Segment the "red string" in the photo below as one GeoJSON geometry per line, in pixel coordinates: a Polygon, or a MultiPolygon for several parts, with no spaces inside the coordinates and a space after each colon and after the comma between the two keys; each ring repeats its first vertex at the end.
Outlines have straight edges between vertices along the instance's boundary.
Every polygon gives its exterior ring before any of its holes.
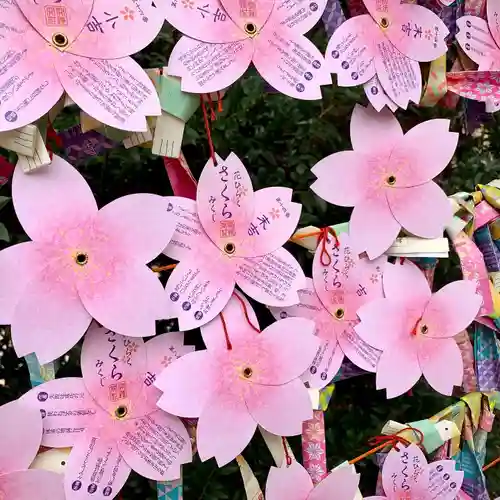
{"type": "Polygon", "coordinates": [[[236,293],[232,294],[237,298],[241,305],[243,309],[245,317],[247,322],[251,327],[252,329],[258,333],[260,333],[260,330],[252,324],[249,317],[247,308],[245,303],[243,299],[236,293]]]}
{"type": "Polygon", "coordinates": [[[400,264],[403,265],[405,260],[405,257],[400,257],[400,264]]]}
{"type": "Polygon", "coordinates": [[[330,234],[334,237],[335,241],[335,247],[338,248],[339,246],[339,241],[336,233],[334,229],[330,227],[325,227],[321,229],[320,228],[320,232],[318,236],[318,246],[321,242],[322,246],[320,256],[320,260],[321,264],[325,267],[330,266],[332,259],[328,251],[326,246],[328,242],[328,234],[330,234]]]}
{"type": "Polygon", "coordinates": [[[51,140],[58,148],[62,148],[63,144],[61,137],[60,137],[54,129],[49,119],[49,121],[46,133],[46,145],[49,156],[52,161],[53,157],[53,150],[50,144],[51,140]]]}
{"type": "Polygon", "coordinates": [[[285,458],[287,467],[291,465],[292,464],[292,460],[289,454],[286,442],[285,437],[282,437],[282,442],[284,450],[285,458]]]}
{"type": "Polygon", "coordinates": [[[207,136],[208,143],[210,151],[210,155],[215,166],[217,166],[217,163],[215,155],[214,146],[212,140],[210,126],[207,113],[206,104],[203,98],[203,94],[200,94],[200,103],[202,108],[203,114],[204,123],[207,136]]]}
{"type": "Polygon", "coordinates": [[[222,95],[221,97],[220,91],[217,91],[217,98],[218,112],[221,113],[223,112],[222,95]]]}
{"type": "Polygon", "coordinates": [[[397,451],[400,451],[397,447],[398,443],[407,446],[412,443],[406,439],[399,435],[402,431],[410,430],[418,435],[418,439],[417,446],[421,446],[424,440],[424,434],[418,429],[410,427],[406,427],[400,431],[396,434],[387,436],[388,435],[379,435],[374,437],[369,440],[369,444],[372,446],[376,446],[384,443],[387,445],[389,445],[397,451]]]}
{"type": "Polygon", "coordinates": [[[232,345],[230,341],[226,322],[223,314],[221,311],[220,316],[223,327],[224,333],[225,334],[226,346],[228,350],[232,350],[232,345]]]}
{"type": "Polygon", "coordinates": [[[211,121],[215,121],[216,120],[216,116],[214,106],[214,104],[210,93],[207,95],[210,107],[211,117],[211,121]]]}

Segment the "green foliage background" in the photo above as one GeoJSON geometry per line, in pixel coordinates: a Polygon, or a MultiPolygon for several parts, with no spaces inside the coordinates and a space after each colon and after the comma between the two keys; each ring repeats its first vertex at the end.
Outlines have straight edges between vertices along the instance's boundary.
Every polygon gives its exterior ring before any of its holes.
{"type": "MultiPolygon", "coordinates": [[[[295,101],[282,95],[266,93],[262,79],[251,68],[244,78],[231,88],[224,100],[224,110],[213,125],[213,138],[217,151],[224,157],[232,150],[243,160],[251,175],[255,189],[277,185],[293,187],[295,201],[302,203],[303,209],[300,225],[322,226],[347,220],[350,211],[329,205],[308,189],[314,177],[310,172],[311,167],[325,156],[350,147],[349,130],[350,113],[356,103],[366,103],[365,95],[359,89],[324,87],[322,102],[295,101]]],[[[424,382],[420,382],[411,395],[387,401],[384,392],[375,390],[374,377],[368,375],[338,383],[326,417],[328,464],[330,468],[367,450],[367,439],[379,433],[387,419],[408,422],[431,416],[455,400],[434,393],[424,382]]],[[[100,206],[122,195],[144,191],[167,195],[171,190],[161,159],[140,148],[129,150],[119,148],[91,161],[80,169],[92,187],[100,206]]],[[[460,191],[472,191],[477,183],[486,183],[500,176],[500,128],[496,118],[476,137],[461,135],[456,157],[440,178],[440,184],[448,194],[460,191]]],[[[185,500],[245,499],[245,494],[236,462],[218,470],[214,460],[201,464],[196,456],[194,463],[184,468],[185,500]]],[[[19,396],[29,389],[28,372],[24,362],[16,358],[7,330],[0,330],[0,405],[19,396]]],[[[208,148],[201,115],[200,110],[190,121],[186,130],[184,152],[196,178],[208,157],[208,148]]],[[[460,108],[453,112],[439,108],[426,109],[411,107],[396,114],[406,130],[424,120],[433,117],[448,117],[452,119],[452,130],[461,131],[463,116],[460,108]]],[[[153,44],[136,57],[143,67],[165,66],[174,41],[171,29],[166,27],[153,44]]],[[[253,469],[263,488],[272,459],[261,437],[257,435],[243,454],[253,469]]],[[[8,202],[0,213],[0,248],[26,239],[11,207],[8,202]]],[[[156,498],[155,484],[133,474],[122,494],[123,500],[156,498]]],[[[377,469],[371,460],[366,460],[357,467],[362,475],[361,489],[364,495],[374,494],[377,469]]],[[[435,286],[460,277],[456,256],[439,263],[435,286]]],[[[78,345],[63,360],[58,376],[80,375],[78,345]]],[[[500,454],[500,433],[496,430],[489,435],[487,462],[500,454]]],[[[487,472],[491,497],[500,496],[500,467],[487,472]]],[[[289,248],[303,264],[306,274],[310,273],[311,259],[304,250],[289,244],[289,248]]],[[[74,113],[66,112],[54,123],[57,130],[75,123],[74,113]]],[[[311,36],[322,51],[327,44],[323,28],[319,25],[311,36]]],[[[254,303],[264,327],[272,321],[266,309],[254,303]]],[[[198,331],[188,333],[188,341],[202,346],[198,331]]],[[[291,438],[296,456],[300,458],[300,439],[291,438]]],[[[159,325],[158,333],[177,326],[166,323],[159,325]]],[[[4,186],[0,195],[9,196],[10,186],[4,186]]],[[[0,198],[0,206],[7,200],[0,198]]]]}

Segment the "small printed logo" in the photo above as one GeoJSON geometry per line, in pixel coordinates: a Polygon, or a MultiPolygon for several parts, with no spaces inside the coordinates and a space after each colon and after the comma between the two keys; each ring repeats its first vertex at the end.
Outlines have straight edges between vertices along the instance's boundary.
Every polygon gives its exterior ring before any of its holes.
{"type": "Polygon", "coordinates": [[[173,302],[177,302],[179,299],[179,294],[175,292],[174,292],[170,294],[170,300],[173,302]]]}
{"type": "Polygon", "coordinates": [[[296,86],[296,90],[299,92],[303,92],[305,89],[305,87],[302,83],[298,83],[296,86]]]}
{"type": "Polygon", "coordinates": [[[7,111],[4,116],[7,121],[12,123],[13,122],[17,121],[18,117],[17,113],[13,111],[7,111]]]}
{"type": "Polygon", "coordinates": [[[37,396],[37,399],[41,402],[45,402],[48,398],[48,393],[44,392],[40,392],[37,396]]]}

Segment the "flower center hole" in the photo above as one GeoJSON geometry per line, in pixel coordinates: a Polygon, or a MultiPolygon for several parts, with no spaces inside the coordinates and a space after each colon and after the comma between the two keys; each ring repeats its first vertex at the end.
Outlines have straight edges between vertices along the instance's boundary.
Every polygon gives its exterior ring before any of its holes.
{"type": "Polygon", "coordinates": [[[343,318],[345,313],[344,309],[340,308],[336,310],[334,314],[337,319],[341,319],[343,318]]]}
{"type": "Polygon", "coordinates": [[[253,372],[252,368],[248,367],[246,367],[243,371],[243,376],[248,379],[252,377],[253,372]]]}
{"type": "Polygon", "coordinates": [[[64,48],[68,46],[69,45],[69,41],[67,36],[63,33],[57,33],[53,34],[52,39],[53,45],[59,48],[64,48]]]}
{"type": "Polygon", "coordinates": [[[244,28],[246,33],[249,35],[255,35],[257,32],[257,27],[254,23],[248,22],[250,23],[246,23],[244,28]]]}
{"type": "Polygon", "coordinates": [[[383,17],[380,21],[380,26],[384,29],[388,28],[389,26],[389,20],[385,17],[383,17]]]}
{"type": "Polygon", "coordinates": [[[88,254],[83,252],[78,252],[75,257],[75,261],[78,265],[83,266],[87,264],[88,262],[88,254]]]}
{"type": "Polygon", "coordinates": [[[396,177],[394,175],[390,175],[387,179],[386,181],[388,185],[392,186],[395,185],[396,181],[396,177]]]}
{"type": "Polygon", "coordinates": [[[122,404],[115,409],[115,416],[119,419],[123,419],[128,413],[128,408],[122,404]]]}
{"type": "Polygon", "coordinates": [[[228,243],[224,246],[224,250],[226,254],[231,255],[235,253],[235,247],[234,243],[228,243]]]}

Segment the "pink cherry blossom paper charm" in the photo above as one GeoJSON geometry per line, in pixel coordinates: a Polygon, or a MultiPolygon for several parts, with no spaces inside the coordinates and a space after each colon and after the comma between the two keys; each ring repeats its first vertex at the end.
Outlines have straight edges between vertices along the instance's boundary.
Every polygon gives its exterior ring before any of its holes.
{"type": "Polygon", "coordinates": [[[380,92],[373,93],[366,92],[368,97],[378,109],[385,104],[391,105],[390,100],[405,110],[410,101],[419,104],[422,87],[422,78],[419,62],[429,62],[446,53],[447,49],[445,39],[450,32],[438,16],[425,7],[412,3],[402,3],[398,0],[363,0],[369,13],[353,17],[340,25],[333,35],[328,44],[325,58],[330,71],[337,74],[337,81],[340,86],[354,86],[364,84],[376,78],[390,101],[380,103],[380,92]]]}
{"type": "Polygon", "coordinates": [[[182,89],[187,92],[202,93],[215,92],[229,86],[242,76],[252,62],[264,79],[278,91],[295,98],[308,100],[321,98],[320,85],[331,85],[331,76],[320,51],[304,36],[319,20],[326,6],[326,0],[299,0],[291,3],[286,0],[238,0],[177,0],[167,2],[167,20],[184,34],[173,50],[168,63],[169,74],[182,78],[182,89]]]}
{"type": "Polygon", "coordinates": [[[284,465],[280,467],[272,467],[267,478],[266,491],[266,500],[353,500],[356,495],[360,478],[352,466],[343,467],[339,467],[330,472],[328,476],[315,487],[307,471],[298,462],[294,461],[288,466],[284,465]]]}
{"type": "Polygon", "coordinates": [[[0,53],[5,64],[0,81],[2,108],[0,115],[0,131],[16,129],[35,121],[48,112],[58,101],[65,91],[78,106],[100,122],[124,130],[147,131],[146,116],[160,115],[161,111],[159,100],[153,85],[145,72],[129,55],[138,52],[155,38],[163,24],[163,0],[82,0],[78,1],[62,0],[55,2],[47,0],[19,0],[3,3],[2,14],[0,53]]]}
{"type": "Polygon", "coordinates": [[[168,243],[175,227],[175,221],[166,214],[164,198],[150,194],[134,194],[117,199],[98,210],[92,191],[78,171],[61,158],[54,156],[50,167],[25,175],[18,165],[13,176],[12,194],[15,210],[24,229],[32,241],[11,246],[0,252],[0,324],[11,324],[12,338],[17,355],[22,356],[35,352],[40,363],[44,364],[64,354],[80,340],[94,318],[101,324],[114,331],[132,336],[150,336],[155,334],[155,321],[162,318],[166,302],[163,288],[157,276],[145,265],[161,253],[168,243]]]}
{"type": "Polygon", "coordinates": [[[248,295],[261,303],[272,306],[292,305],[299,302],[297,291],[305,286],[305,276],[298,262],[282,245],[290,238],[298,225],[302,205],[292,202],[292,189],[280,187],[265,188],[254,192],[250,177],[245,167],[235,154],[231,153],[225,161],[217,156],[217,167],[209,160],[202,172],[198,184],[197,201],[180,197],[166,197],[167,213],[177,221],[177,229],[164,254],[180,261],[170,276],[165,289],[168,303],[166,313],[168,318],[177,317],[179,321],[179,328],[184,331],[204,325],[218,314],[228,302],[236,283],[248,295]]]}
{"type": "Polygon", "coordinates": [[[164,412],[155,405],[160,393],[153,385],[158,373],[175,359],[194,349],[183,345],[183,333],[175,332],[160,335],[145,343],[141,338],[125,337],[98,326],[94,321],[84,340],[81,362],[83,378],[62,378],[45,383],[29,391],[23,398],[24,402],[42,413],[44,426],[42,445],[57,448],[72,447],[65,472],[66,500],[90,499],[107,500],[116,497],[132,470],[152,480],[165,481],[179,479],[181,472],[181,465],[191,461],[191,442],[185,426],[178,418],[164,412]]]}
{"type": "Polygon", "coordinates": [[[424,238],[441,238],[445,227],[452,219],[452,209],[446,195],[432,179],[442,171],[453,157],[458,141],[458,134],[449,131],[449,120],[441,119],[429,120],[417,125],[404,134],[399,123],[389,110],[385,109],[378,113],[373,108],[356,105],[351,118],[350,132],[353,151],[344,151],[332,154],[319,162],[311,169],[318,179],[310,187],[319,196],[332,204],[354,207],[349,224],[349,232],[352,245],[361,252],[366,251],[370,259],[378,257],[391,246],[402,229],[411,234],[424,238]]]}
{"type": "Polygon", "coordinates": [[[316,334],[322,342],[312,365],[302,377],[303,381],[311,388],[321,388],[329,384],[340,368],[345,355],[355,364],[365,370],[374,372],[381,352],[365,343],[356,333],[353,327],[358,321],[356,312],[360,306],[372,300],[383,297],[382,284],[382,270],[386,258],[381,257],[371,261],[359,258],[357,251],[353,248],[348,233],[343,233],[337,238],[329,235],[325,248],[329,259],[326,266],[322,264],[322,243],[316,250],[313,263],[313,279],[308,279],[306,288],[299,291],[300,304],[289,307],[270,309],[276,318],[285,318],[291,316],[305,317],[314,320],[316,327],[316,334]],[[336,238],[339,243],[337,247],[336,238]]]}
{"type": "Polygon", "coordinates": [[[375,300],[360,307],[358,311],[360,323],[354,327],[358,335],[367,343],[383,352],[377,365],[376,378],[376,389],[386,389],[388,399],[396,397],[410,390],[423,375],[432,388],[445,395],[451,395],[454,386],[460,386],[463,378],[463,363],[459,347],[453,337],[461,332],[474,320],[480,309],[482,297],[476,293],[476,284],[470,281],[462,280],[452,282],[433,294],[423,273],[411,261],[405,260],[404,262],[386,263],[383,274],[383,283],[385,298],[375,300]]]}
{"type": "Polygon", "coordinates": [[[419,447],[414,444],[405,447],[399,444],[397,449],[393,448],[387,456],[382,469],[382,484],[386,496],[379,496],[367,497],[366,500],[398,500],[402,499],[435,500],[454,500],[459,497],[464,475],[463,471],[458,471],[454,460],[439,460],[429,464],[419,447]]]}
{"type": "Polygon", "coordinates": [[[65,500],[62,475],[44,470],[28,470],[36,456],[42,440],[42,417],[39,410],[23,403],[23,400],[16,400],[0,407],[0,498],[7,500],[31,500],[35,498],[41,500],[65,500]]]}
{"type": "Polygon", "coordinates": [[[198,417],[197,442],[199,456],[204,461],[214,456],[219,466],[225,465],[241,453],[251,440],[258,425],[275,435],[285,436],[301,434],[303,422],[313,417],[309,393],[299,377],[308,367],[314,358],[319,343],[314,334],[314,322],[303,318],[290,318],[278,321],[259,333],[255,314],[246,300],[235,293],[220,316],[201,329],[207,349],[190,353],[175,361],[162,372],[156,381],[156,386],[165,393],[158,402],[158,406],[168,412],[181,417],[194,418],[198,417]]]}

